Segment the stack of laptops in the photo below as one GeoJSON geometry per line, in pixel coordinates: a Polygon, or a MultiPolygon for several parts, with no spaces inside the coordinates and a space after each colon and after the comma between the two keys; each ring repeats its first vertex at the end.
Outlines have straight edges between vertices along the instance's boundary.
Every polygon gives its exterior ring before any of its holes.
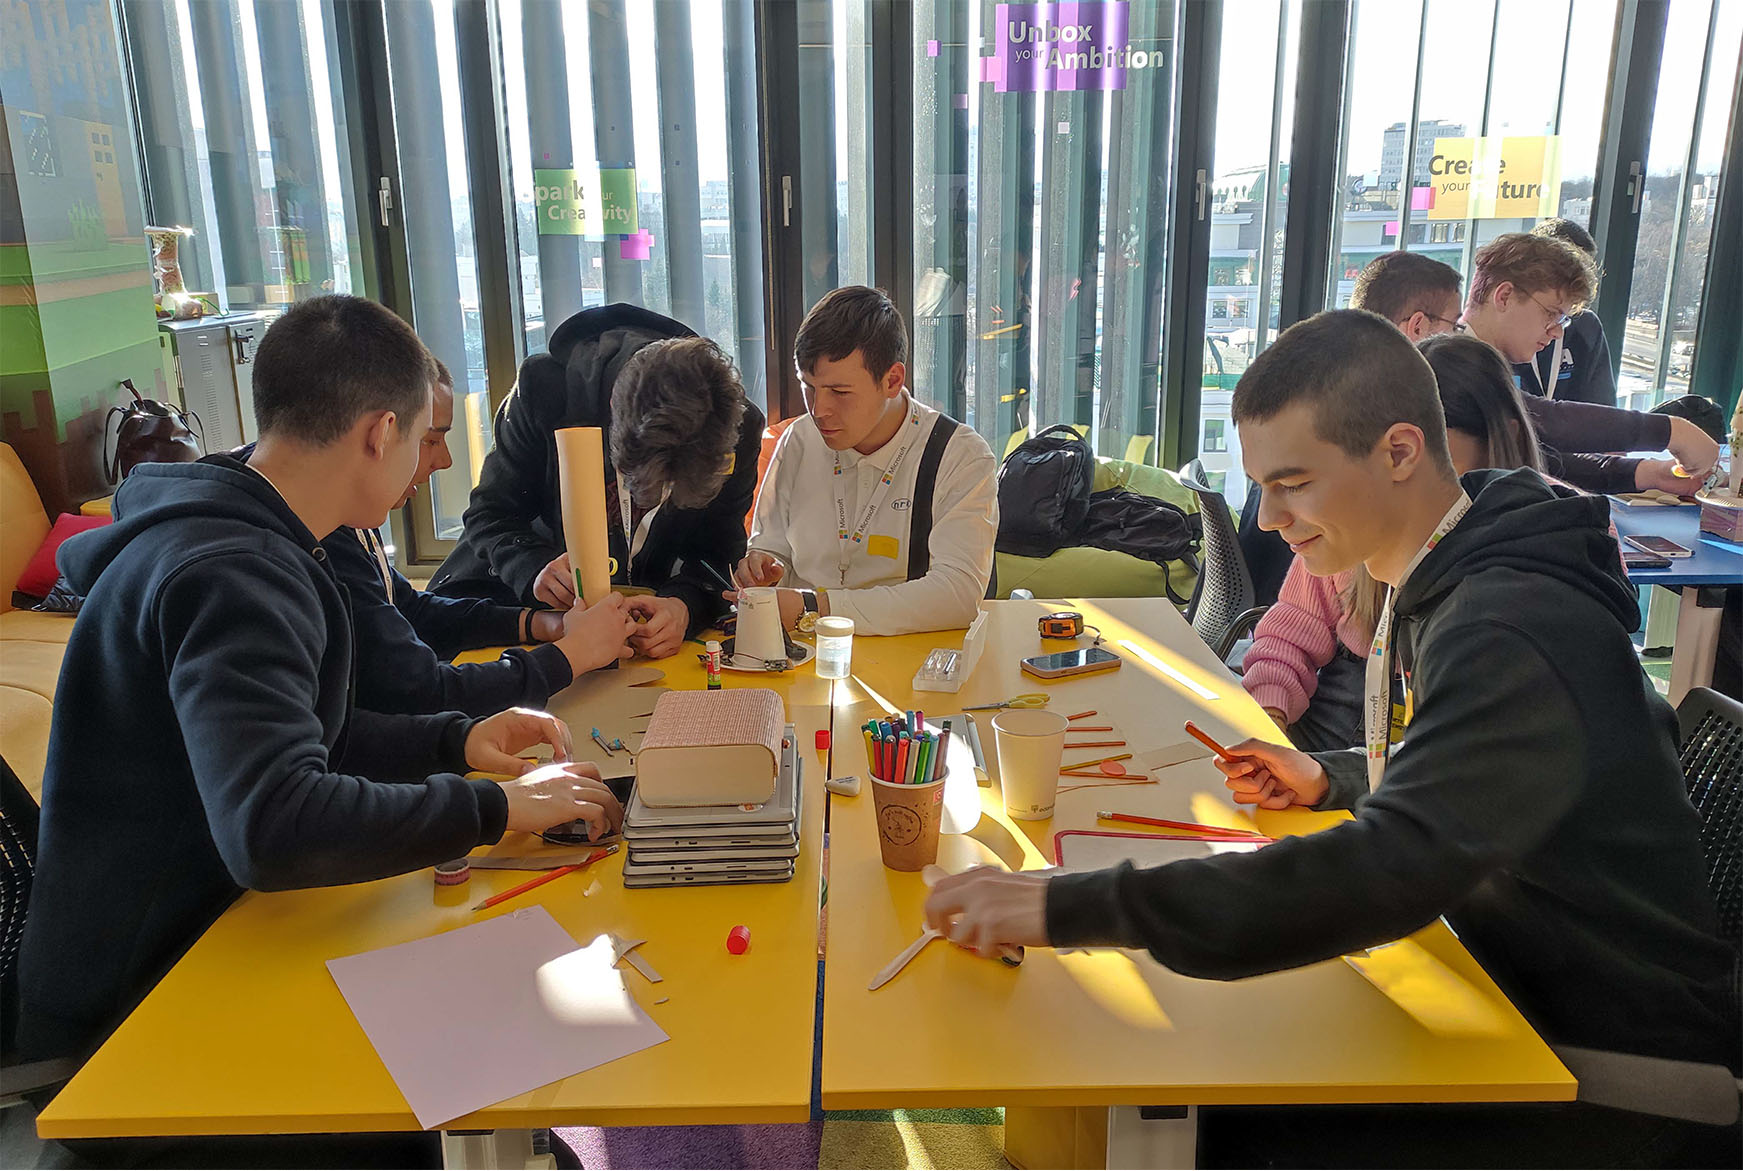
{"type": "Polygon", "coordinates": [[[638,888],[784,882],[792,878],[799,845],[802,762],[797,751],[794,725],[785,728],[774,796],[762,805],[651,807],[641,801],[639,790],[633,794],[625,814],[623,832],[629,850],[623,871],[625,887],[638,888]]]}

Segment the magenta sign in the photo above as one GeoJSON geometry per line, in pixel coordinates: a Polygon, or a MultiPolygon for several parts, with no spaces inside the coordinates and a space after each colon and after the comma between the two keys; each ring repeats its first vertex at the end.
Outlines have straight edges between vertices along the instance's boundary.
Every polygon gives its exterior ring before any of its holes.
{"type": "Polygon", "coordinates": [[[994,81],[996,92],[1024,92],[1125,89],[1127,70],[1161,67],[1167,63],[1164,53],[1134,49],[1129,42],[1129,0],[1087,0],[1080,2],[997,4],[995,26],[997,41],[993,55],[982,58],[982,81],[994,81]]]}

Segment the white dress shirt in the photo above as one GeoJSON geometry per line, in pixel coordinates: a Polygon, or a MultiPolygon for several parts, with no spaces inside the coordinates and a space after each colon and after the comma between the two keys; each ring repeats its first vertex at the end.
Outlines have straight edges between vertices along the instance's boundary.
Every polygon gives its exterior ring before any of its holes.
{"type": "Polygon", "coordinates": [[[965,627],[974,619],[992,574],[997,523],[997,462],[982,436],[960,425],[946,444],[935,482],[929,570],[923,578],[907,582],[914,489],[921,455],[940,413],[903,393],[908,413],[919,412],[917,426],[905,415],[902,430],[881,448],[865,456],[851,449],[837,454],[828,448],[811,416],[795,421],[779,439],[757,497],[749,545],[778,555],[788,568],[779,585],[827,591],[829,614],[853,619],[858,634],[890,635],[965,627]],[[890,485],[880,482],[895,464],[890,485]]]}

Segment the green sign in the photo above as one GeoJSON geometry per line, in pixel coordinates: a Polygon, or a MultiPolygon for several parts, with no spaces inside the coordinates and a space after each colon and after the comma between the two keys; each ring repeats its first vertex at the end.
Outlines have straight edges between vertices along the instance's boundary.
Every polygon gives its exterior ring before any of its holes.
{"type": "Polygon", "coordinates": [[[609,169],[570,168],[566,169],[534,169],[536,228],[539,235],[573,235],[601,239],[608,235],[628,235],[638,232],[638,217],[634,168],[609,169]]]}

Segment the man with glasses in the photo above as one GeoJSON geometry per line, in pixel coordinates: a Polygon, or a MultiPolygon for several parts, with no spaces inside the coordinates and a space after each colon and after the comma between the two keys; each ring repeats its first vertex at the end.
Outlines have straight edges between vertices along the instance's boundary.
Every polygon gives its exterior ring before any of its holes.
{"type": "MultiPolygon", "coordinates": [[[[1521,389],[1528,394],[1538,394],[1561,401],[1585,402],[1614,407],[1616,392],[1609,345],[1599,318],[1588,307],[1572,314],[1562,328],[1564,336],[1537,353],[1533,361],[1516,364],[1514,368],[1521,389]]],[[[1581,225],[1564,218],[1551,218],[1534,226],[1531,236],[1558,240],[1575,247],[1596,263],[1596,243],[1581,225]]]]}
{"type": "MultiPolygon", "coordinates": [[[[1592,256],[1557,237],[1526,233],[1506,233],[1476,251],[1462,322],[1466,330],[1495,347],[1515,367],[1532,365],[1546,347],[1563,347],[1567,328],[1595,296],[1598,276],[1592,256]]],[[[1692,492],[1718,460],[1718,443],[1687,418],[1647,415],[1625,412],[1653,430],[1625,443],[1568,442],[1563,423],[1576,422],[1583,437],[1593,433],[1587,421],[1602,423],[1599,434],[1613,430],[1603,417],[1589,414],[1604,407],[1578,404],[1557,394],[1548,396],[1560,405],[1550,409],[1537,380],[1516,377],[1542,438],[1567,453],[1623,449],[1671,451],[1676,461],[1644,460],[1633,466],[1633,474],[1594,482],[1570,473],[1567,479],[1593,492],[1656,488],[1678,493],[1692,492]],[[1674,472],[1678,463],[1685,475],[1674,472]]]]}

